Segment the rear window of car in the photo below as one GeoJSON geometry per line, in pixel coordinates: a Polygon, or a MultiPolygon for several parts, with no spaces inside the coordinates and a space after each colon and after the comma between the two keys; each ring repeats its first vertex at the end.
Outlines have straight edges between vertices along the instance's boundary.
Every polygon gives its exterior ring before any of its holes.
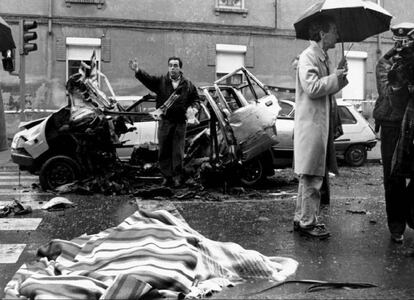
{"type": "Polygon", "coordinates": [[[278,116],[281,117],[288,117],[291,112],[293,108],[293,106],[285,102],[280,101],[279,104],[281,108],[281,109],[278,116]]]}
{"type": "Polygon", "coordinates": [[[343,106],[338,106],[339,115],[341,119],[342,124],[356,124],[357,122],[353,115],[352,114],[347,107],[343,106]]]}
{"type": "Polygon", "coordinates": [[[155,110],[156,104],[155,100],[151,99],[144,101],[140,103],[136,106],[135,107],[132,111],[139,112],[151,112],[155,110]]]}

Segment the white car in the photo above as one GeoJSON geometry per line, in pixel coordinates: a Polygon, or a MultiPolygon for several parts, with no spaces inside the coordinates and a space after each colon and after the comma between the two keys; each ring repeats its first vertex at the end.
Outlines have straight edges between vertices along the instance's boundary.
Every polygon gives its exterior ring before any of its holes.
{"type": "MultiPolygon", "coordinates": [[[[335,140],[336,153],[339,158],[343,158],[348,165],[355,166],[359,166],[363,165],[367,157],[367,151],[372,149],[376,145],[377,141],[375,133],[368,122],[355,108],[353,104],[339,99],[337,101],[344,134],[335,140]]],[[[273,147],[274,151],[274,158],[279,161],[275,165],[291,165],[293,157],[293,137],[295,106],[295,102],[290,100],[279,100],[279,104],[282,108],[276,121],[276,125],[279,143],[273,147]]]]}

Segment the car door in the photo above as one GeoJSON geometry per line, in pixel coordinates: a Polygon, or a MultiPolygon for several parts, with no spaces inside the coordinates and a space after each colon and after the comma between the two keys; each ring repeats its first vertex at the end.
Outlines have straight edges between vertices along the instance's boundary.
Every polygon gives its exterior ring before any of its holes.
{"type": "Polygon", "coordinates": [[[343,154],[349,146],[353,143],[357,142],[358,138],[360,135],[363,129],[358,123],[356,118],[353,115],[348,107],[344,105],[338,105],[338,110],[342,125],[343,132],[344,134],[335,140],[335,147],[337,154],[343,154]]]}
{"type": "Polygon", "coordinates": [[[146,145],[150,145],[156,149],[158,142],[157,134],[158,128],[158,122],[153,119],[149,114],[151,112],[155,110],[155,98],[148,98],[144,97],[138,101],[130,112],[143,113],[142,115],[132,116],[133,124],[126,125],[130,128],[135,126],[135,129],[120,136],[119,140],[123,145],[117,149],[118,156],[122,159],[126,159],[130,157],[132,153],[134,146],[146,145]]]}
{"type": "MultiPolygon", "coordinates": [[[[281,107],[281,111],[280,111],[276,122],[277,134],[277,139],[278,143],[273,148],[275,151],[282,152],[286,152],[287,155],[293,153],[293,140],[294,118],[294,102],[286,100],[279,100],[279,104],[281,107]]],[[[280,153],[281,156],[284,153],[280,153]]]]}

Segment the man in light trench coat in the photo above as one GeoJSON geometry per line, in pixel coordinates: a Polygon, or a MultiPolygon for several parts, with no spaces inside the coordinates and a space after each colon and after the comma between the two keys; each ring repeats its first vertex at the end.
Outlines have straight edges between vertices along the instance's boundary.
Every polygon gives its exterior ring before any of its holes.
{"type": "Polygon", "coordinates": [[[296,106],[294,132],[294,172],[299,175],[298,194],[294,217],[294,230],[311,237],[322,238],[327,238],[330,234],[323,224],[318,224],[318,219],[321,197],[321,190],[324,180],[329,171],[338,174],[335,151],[333,142],[337,131],[337,107],[334,94],[341,90],[348,82],[346,78],[347,72],[347,65],[346,60],[342,59],[337,68],[333,70],[327,53],[328,49],[335,48],[335,44],[339,38],[334,20],[324,17],[314,21],[309,28],[310,46],[300,54],[296,76],[296,94],[295,98],[296,106]]]}

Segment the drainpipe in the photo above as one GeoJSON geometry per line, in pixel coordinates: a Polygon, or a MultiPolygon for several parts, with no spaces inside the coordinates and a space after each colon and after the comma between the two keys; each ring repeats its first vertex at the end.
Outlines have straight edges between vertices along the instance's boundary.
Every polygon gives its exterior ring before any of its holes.
{"type": "Polygon", "coordinates": [[[53,62],[52,57],[53,43],[52,21],[53,15],[53,0],[49,0],[48,13],[48,18],[47,51],[47,72],[46,76],[47,82],[46,87],[47,85],[47,91],[46,98],[47,104],[51,104],[52,90],[52,66],[53,62]]]}
{"type": "MultiPolygon", "coordinates": [[[[377,47],[376,51],[377,57],[377,62],[381,57],[382,53],[381,48],[382,43],[381,38],[381,34],[378,34],[377,37],[377,47]]],[[[377,0],[377,3],[380,7],[381,5],[381,0],[377,0]]]]}

